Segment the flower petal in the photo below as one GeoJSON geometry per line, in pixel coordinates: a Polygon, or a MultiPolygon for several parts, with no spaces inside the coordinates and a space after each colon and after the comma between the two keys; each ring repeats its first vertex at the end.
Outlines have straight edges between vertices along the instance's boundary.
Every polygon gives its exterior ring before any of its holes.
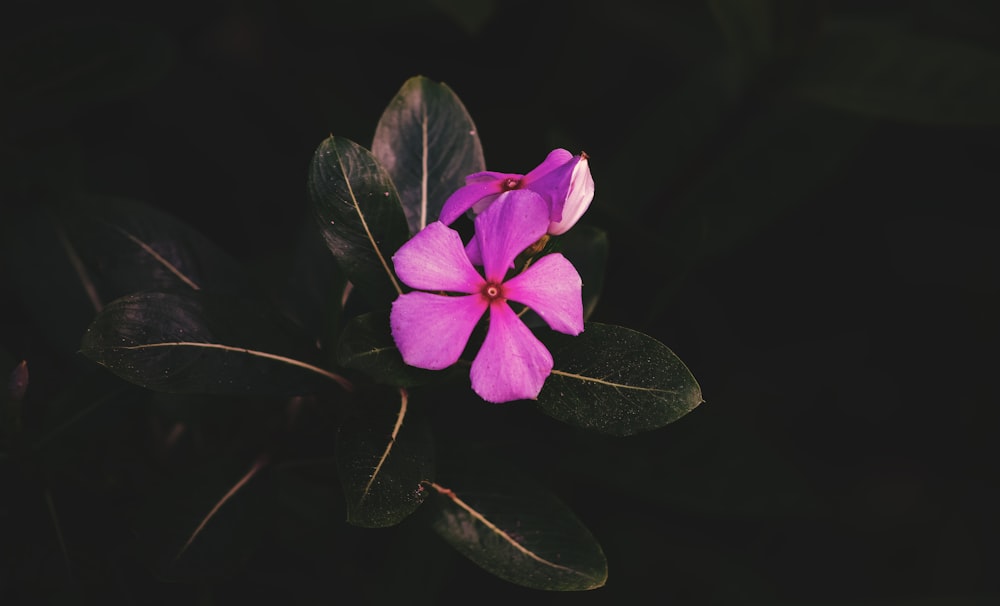
{"type": "Polygon", "coordinates": [[[559,253],[553,253],[538,259],[523,272],[508,281],[504,285],[505,296],[509,299],[526,305],[534,311],[554,330],[571,335],[577,335],[584,330],[581,277],[569,260],[559,253]]]}
{"type": "Polygon", "coordinates": [[[475,218],[475,228],[487,280],[502,281],[508,269],[517,255],[544,235],[549,222],[547,205],[539,195],[529,190],[511,190],[503,194],[486,210],[475,218]]]}
{"type": "Polygon", "coordinates": [[[390,325],[393,338],[405,362],[409,365],[425,369],[438,370],[448,367],[456,362],[464,349],[473,330],[488,305],[481,295],[447,296],[421,292],[412,292],[401,295],[393,302],[390,314],[390,325]]]}
{"type": "Polygon", "coordinates": [[[478,239],[474,236],[470,240],[466,246],[465,249],[466,254],[472,264],[474,265],[483,266],[482,257],[479,245],[478,239]]]}
{"type": "Polygon", "coordinates": [[[449,225],[484,197],[501,193],[503,189],[504,179],[491,179],[487,180],[474,180],[456,190],[445,202],[439,215],[439,220],[444,224],[449,225]]]}
{"type": "Polygon", "coordinates": [[[557,148],[549,153],[544,161],[524,176],[523,181],[524,187],[534,189],[533,185],[535,181],[554,170],[564,165],[573,158],[572,153],[562,148],[557,148]]]}
{"type": "Polygon", "coordinates": [[[459,233],[440,222],[433,222],[416,234],[393,255],[392,259],[397,276],[406,284],[412,288],[424,290],[476,293],[485,281],[474,268],[465,252],[459,233]]]}
{"type": "Polygon", "coordinates": [[[465,177],[466,184],[479,183],[505,179],[510,178],[517,179],[521,179],[524,175],[503,173],[492,171],[481,171],[479,172],[470,174],[465,177]]]}
{"type": "Polygon", "coordinates": [[[470,376],[473,390],[486,401],[498,403],[521,399],[535,399],[540,391],[553,366],[553,360],[549,352],[506,303],[498,302],[491,306],[489,327],[483,345],[472,364],[470,376]]]}
{"type": "Polygon", "coordinates": [[[589,162],[586,154],[581,154],[572,171],[567,192],[561,203],[553,202],[550,218],[553,222],[549,224],[548,233],[552,235],[559,235],[571,228],[588,209],[593,199],[595,190],[594,183],[589,167],[589,162]]]}

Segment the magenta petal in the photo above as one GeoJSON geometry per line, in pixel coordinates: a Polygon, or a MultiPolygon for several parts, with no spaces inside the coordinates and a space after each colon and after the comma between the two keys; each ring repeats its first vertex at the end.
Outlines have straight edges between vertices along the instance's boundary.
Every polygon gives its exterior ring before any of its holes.
{"type": "Polygon", "coordinates": [[[442,223],[449,225],[484,197],[502,193],[504,180],[498,179],[481,180],[470,182],[456,190],[444,203],[439,218],[442,223]]]}
{"type": "Polygon", "coordinates": [[[475,228],[487,280],[501,282],[517,255],[544,235],[549,223],[547,206],[540,196],[529,190],[514,190],[503,193],[488,209],[476,217],[475,228]]]}
{"type": "Polygon", "coordinates": [[[549,352],[506,303],[496,303],[491,306],[489,326],[484,343],[472,364],[470,376],[473,390],[486,401],[498,403],[521,399],[535,399],[540,391],[553,366],[553,360],[549,352]]]}
{"type": "Polygon", "coordinates": [[[519,179],[524,175],[503,173],[492,171],[480,171],[482,172],[473,173],[466,176],[465,179],[466,184],[479,183],[506,179],[510,178],[519,179]]]}
{"type": "Polygon", "coordinates": [[[543,197],[549,205],[550,221],[557,222],[561,220],[564,207],[570,190],[571,180],[577,161],[572,159],[568,162],[546,174],[530,185],[530,189],[543,197]]]}
{"type": "Polygon", "coordinates": [[[478,238],[472,237],[465,248],[465,252],[470,262],[474,265],[482,266],[482,258],[479,246],[478,238]]]}
{"type": "Polygon", "coordinates": [[[416,234],[399,249],[392,258],[397,276],[411,288],[435,291],[448,291],[468,293],[476,293],[485,282],[471,264],[465,252],[459,233],[449,228],[440,222],[433,222],[416,234]]]}
{"type": "Polygon", "coordinates": [[[554,170],[566,164],[573,158],[573,154],[564,149],[558,148],[549,153],[545,160],[539,165],[524,176],[523,185],[532,189],[535,181],[554,170]]]}
{"type": "Polygon", "coordinates": [[[558,253],[553,253],[541,258],[531,265],[527,269],[504,284],[505,295],[509,299],[526,305],[534,311],[554,330],[575,336],[584,330],[582,295],[582,281],[576,269],[564,256],[558,253]]]}
{"type": "Polygon", "coordinates": [[[421,292],[411,292],[400,296],[393,302],[390,314],[390,324],[393,338],[405,362],[409,365],[425,369],[438,370],[448,367],[457,361],[465,347],[472,332],[488,305],[481,295],[455,296],[444,296],[421,292]]]}
{"type": "Polygon", "coordinates": [[[572,227],[588,209],[593,199],[595,191],[594,181],[589,168],[589,162],[586,156],[582,155],[574,164],[566,194],[562,202],[553,204],[550,217],[552,221],[547,232],[552,235],[560,235],[572,227]]]}

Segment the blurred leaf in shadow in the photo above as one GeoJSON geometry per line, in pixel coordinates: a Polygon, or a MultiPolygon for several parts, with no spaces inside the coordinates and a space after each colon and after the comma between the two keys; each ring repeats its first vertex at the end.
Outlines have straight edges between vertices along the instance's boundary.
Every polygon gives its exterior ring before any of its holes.
{"type": "Polygon", "coordinates": [[[897,24],[859,23],[840,22],[830,26],[800,65],[790,86],[802,97],[827,106],[868,116],[918,123],[953,125],[1000,125],[1000,54],[970,45],[960,40],[928,36],[903,30],[897,24]]]}

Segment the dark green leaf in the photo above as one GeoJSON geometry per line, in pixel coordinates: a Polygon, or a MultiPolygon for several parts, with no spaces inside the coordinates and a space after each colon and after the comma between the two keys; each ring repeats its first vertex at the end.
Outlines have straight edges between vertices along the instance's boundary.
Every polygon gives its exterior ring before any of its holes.
{"type": "Polygon", "coordinates": [[[667,347],[647,335],[622,327],[588,322],[582,335],[572,337],[553,332],[543,338],[553,355],[555,366],[537,399],[537,404],[546,414],[570,424],[614,435],[625,436],[661,427],[680,418],[703,402],[700,386],[682,361],[667,347]]]}
{"type": "MultiPolygon", "coordinates": [[[[564,504],[547,491],[522,479],[516,482],[498,477],[486,479],[481,472],[447,486],[429,482],[428,488],[436,494],[425,506],[430,510],[432,528],[459,552],[489,572],[512,583],[536,589],[566,591],[589,590],[603,586],[607,578],[607,563],[601,547],[589,531],[564,504]]],[[[507,478],[522,477],[524,474],[509,474],[507,478]]]]}
{"type": "Polygon", "coordinates": [[[315,215],[325,242],[346,275],[371,302],[377,305],[386,305],[402,292],[391,265],[391,257],[408,238],[406,221],[396,190],[389,176],[370,152],[348,140],[330,137],[322,143],[314,154],[309,177],[309,190],[315,215]]]}
{"type": "Polygon", "coordinates": [[[302,360],[305,350],[268,312],[246,301],[190,291],[186,293],[145,292],[127,296],[112,302],[99,314],[84,335],[81,350],[84,355],[127,380],[152,390],[173,393],[291,395],[316,392],[337,383],[346,388],[351,387],[341,376],[302,360]]]}
{"type": "Polygon", "coordinates": [[[803,63],[792,85],[793,89],[806,98],[828,106],[869,116],[922,123],[965,125],[1000,125],[1000,55],[954,40],[934,38],[906,32],[890,27],[844,25],[828,30],[803,63]]]}
{"type": "Polygon", "coordinates": [[[273,502],[270,498],[270,480],[266,468],[267,458],[262,456],[250,462],[244,457],[231,456],[203,466],[191,474],[178,476],[165,482],[145,498],[145,503],[133,520],[132,526],[140,553],[160,579],[175,581],[191,581],[236,572],[255,551],[264,533],[270,526],[273,502]]]}
{"type": "Polygon", "coordinates": [[[364,372],[380,383],[401,387],[409,387],[434,381],[447,371],[430,371],[409,366],[403,360],[391,335],[388,313],[384,311],[377,311],[356,316],[345,326],[337,346],[337,361],[339,365],[364,372]]]}
{"type": "Polygon", "coordinates": [[[436,220],[445,201],[455,190],[464,185],[466,175],[485,170],[483,154],[477,130],[465,107],[450,88],[421,76],[407,80],[382,114],[374,136],[372,152],[391,177],[398,191],[411,234],[418,232],[430,222],[436,220]]]}
{"type": "Polygon", "coordinates": [[[107,301],[142,290],[157,290],[186,289],[246,293],[251,291],[251,280],[239,263],[196,230],[166,213],[144,204],[130,200],[96,197],[82,197],[69,202],[59,215],[69,239],[79,253],[83,264],[90,269],[102,301],[107,301]]]}
{"type": "Polygon", "coordinates": [[[285,314],[307,334],[315,338],[324,350],[332,348],[339,330],[346,298],[350,291],[346,278],[327,248],[314,223],[311,221],[300,230],[287,279],[287,285],[279,294],[278,298],[285,314]]]}
{"type": "Polygon", "coordinates": [[[338,468],[347,503],[347,522],[364,527],[383,527],[397,524],[414,511],[427,496],[421,482],[433,479],[433,443],[429,425],[413,410],[409,394],[405,389],[393,390],[382,389],[368,394],[358,415],[348,420],[338,432],[337,451],[338,468]]]}
{"type": "Polygon", "coordinates": [[[194,229],[163,212],[136,201],[93,196],[70,198],[51,210],[36,206],[12,218],[11,224],[5,226],[9,236],[6,253],[13,259],[23,260],[11,267],[17,290],[43,330],[51,332],[55,343],[65,343],[66,351],[75,351],[86,327],[107,302],[124,295],[146,290],[192,289],[245,293],[251,292],[251,280],[238,262],[194,229]]]}

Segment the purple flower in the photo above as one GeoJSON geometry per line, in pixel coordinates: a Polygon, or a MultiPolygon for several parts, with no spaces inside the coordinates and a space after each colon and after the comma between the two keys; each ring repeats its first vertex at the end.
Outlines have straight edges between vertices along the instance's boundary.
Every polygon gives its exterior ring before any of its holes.
{"type": "Polygon", "coordinates": [[[484,342],[472,363],[470,376],[473,390],[485,400],[495,403],[536,398],[554,363],[549,352],[508,304],[508,300],[523,304],[535,311],[554,330],[575,336],[583,331],[582,280],[573,265],[558,252],[539,258],[518,275],[504,280],[516,256],[544,235],[548,210],[543,197],[529,190],[514,190],[501,194],[490,207],[475,218],[475,237],[482,254],[484,277],[474,267],[463,248],[460,234],[439,221],[430,224],[401,247],[392,258],[398,277],[410,287],[419,290],[400,295],[393,303],[390,318],[392,334],[406,364],[437,371],[457,362],[479,320],[489,309],[489,324],[484,342]],[[455,296],[434,293],[462,293],[455,296]]]}
{"type": "Polygon", "coordinates": [[[575,156],[565,149],[554,149],[541,164],[525,175],[483,171],[466,176],[466,185],[458,189],[446,201],[438,219],[448,226],[470,208],[477,216],[505,191],[530,190],[540,195],[545,201],[549,210],[547,232],[552,235],[562,234],[573,226],[589,207],[594,195],[594,182],[589,169],[587,154],[575,156]]]}

